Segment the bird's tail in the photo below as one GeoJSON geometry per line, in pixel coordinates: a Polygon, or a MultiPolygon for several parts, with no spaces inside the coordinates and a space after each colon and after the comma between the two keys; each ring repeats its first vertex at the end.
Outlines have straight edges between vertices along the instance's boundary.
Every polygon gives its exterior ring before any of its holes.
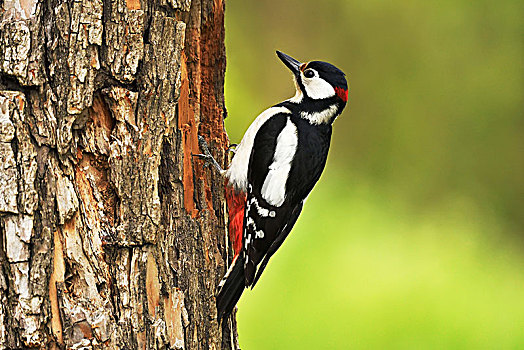
{"type": "Polygon", "coordinates": [[[237,256],[233,261],[230,267],[220,283],[219,284],[219,290],[216,299],[217,312],[219,321],[229,316],[239,299],[245,287],[244,266],[244,257],[237,256]]]}

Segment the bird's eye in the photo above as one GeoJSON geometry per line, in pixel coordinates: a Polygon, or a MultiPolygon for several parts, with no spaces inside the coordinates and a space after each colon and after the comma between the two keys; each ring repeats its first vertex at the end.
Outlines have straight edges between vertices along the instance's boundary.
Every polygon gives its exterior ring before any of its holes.
{"type": "Polygon", "coordinates": [[[313,78],[315,75],[314,71],[311,69],[307,69],[306,71],[305,69],[304,76],[307,78],[313,78]]]}

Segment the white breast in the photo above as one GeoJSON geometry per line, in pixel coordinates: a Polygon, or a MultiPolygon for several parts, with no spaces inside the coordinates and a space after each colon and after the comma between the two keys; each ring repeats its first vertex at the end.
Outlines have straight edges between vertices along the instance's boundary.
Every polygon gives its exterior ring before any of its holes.
{"type": "Polygon", "coordinates": [[[247,191],[247,177],[249,161],[255,137],[258,131],[263,124],[272,117],[277,114],[282,113],[290,114],[291,113],[289,109],[284,107],[271,107],[260,114],[249,127],[243,137],[241,143],[237,146],[235,154],[229,167],[226,172],[226,176],[231,184],[236,187],[236,188],[245,192],[247,191]]]}

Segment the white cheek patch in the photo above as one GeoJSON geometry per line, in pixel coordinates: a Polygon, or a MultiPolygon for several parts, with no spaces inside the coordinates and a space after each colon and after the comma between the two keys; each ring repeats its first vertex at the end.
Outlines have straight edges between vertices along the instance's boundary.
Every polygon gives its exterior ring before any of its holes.
{"type": "Polygon", "coordinates": [[[326,81],[318,76],[309,79],[302,77],[302,81],[305,89],[306,94],[312,99],[324,99],[332,97],[335,95],[335,91],[333,87],[326,81]]]}
{"type": "Polygon", "coordinates": [[[263,184],[261,193],[263,198],[271,205],[279,207],[283,204],[286,196],[286,184],[291,167],[292,162],[296,152],[298,141],[297,129],[294,123],[288,118],[287,123],[277,138],[277,142],[272,164],[269,167],[269,171],[263,184]]]}

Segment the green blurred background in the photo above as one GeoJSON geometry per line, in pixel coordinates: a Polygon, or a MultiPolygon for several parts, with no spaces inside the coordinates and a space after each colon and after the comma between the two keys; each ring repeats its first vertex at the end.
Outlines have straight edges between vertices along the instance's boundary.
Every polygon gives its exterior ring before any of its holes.
{"type": "Polygon", "coordinates": [[[239,142],[246,128],[263,109],[295,94],[290,74],[273,53],[277,48],[303,61],[318,59],[330,61],[346,72],[351,89],[349,106],[335,123],[333,140],[327,167],[289,238],[272,260],[256,288],[243,294],[238,313],[240,342],[242,349],[524,349],[524,34],[524,1],[453,0],[429,1],[321,1],[306,0],[274,1],[232,0],[226,3],[226,42],[228,62],[226,80],[227,129],[232,143],[239,142]]]}

